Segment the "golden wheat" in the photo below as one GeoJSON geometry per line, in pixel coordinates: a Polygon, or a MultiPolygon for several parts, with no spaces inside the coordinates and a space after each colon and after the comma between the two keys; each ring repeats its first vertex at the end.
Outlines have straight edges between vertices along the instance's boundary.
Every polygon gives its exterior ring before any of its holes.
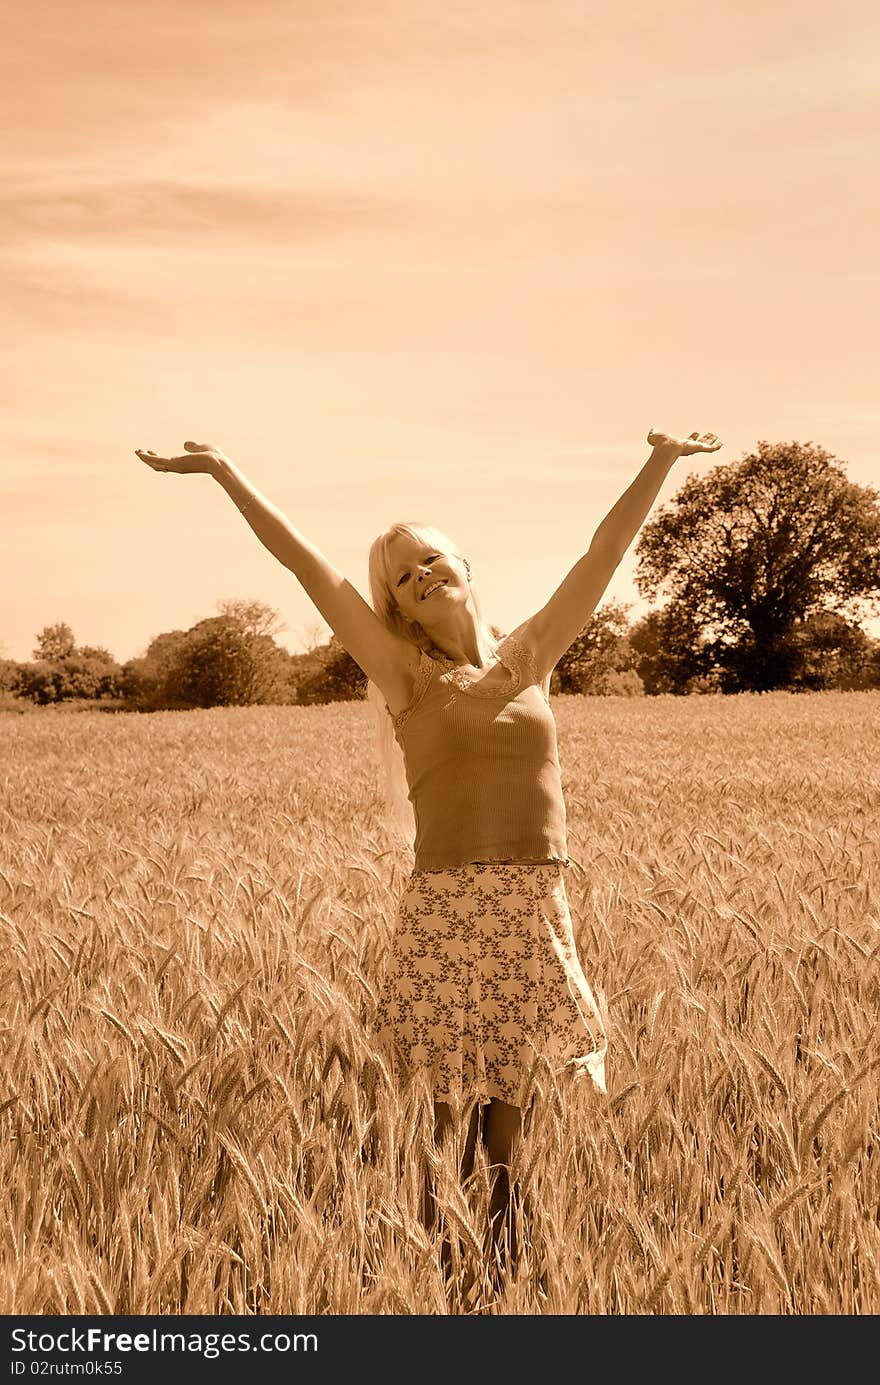
{"type": "Polygon", "coordinates": [[[462,1190],[451,1144],[436,1154],[438,1232],[429,1236],[419,1217],[430,1101],[419,1083],[397,1090],[371,1040],[370,1021],[408,860],[384,832],[365,705],[231,709],[147,716],[0,715],[0,937],[2,941],[0,1310],[6,1313],[440,1313],[482,1308],[496,1313],[875,1313],[880,1311],[880,1059],[880,694],[680,699],[556,699],[574,868],[566,879],[583,964],[609,999],[611,1096],[548,1081],[523,1141],[519,1273],[493,1292],[482,1261],[490,1189],[484,1155],[462,1190]],[[444,1228],[451,1238],[452,1280],[445,1285],[438,1251],[444,1228]]]}

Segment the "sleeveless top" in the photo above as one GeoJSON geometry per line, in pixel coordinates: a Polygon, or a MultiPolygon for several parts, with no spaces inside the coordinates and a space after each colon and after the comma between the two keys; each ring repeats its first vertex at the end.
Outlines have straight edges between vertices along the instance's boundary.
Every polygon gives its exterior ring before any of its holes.
{"type": "Polygon", "coordinates": [[[402,750],[416,826],[414,871],[443,869],[478,861],[567,861],[566,820],[558,755],[555,717],[540,686],[529,650],[511,635],[498,646],[497,657],[507,674],[507,681],[486,690],[478,679],[464,691],[452,681],[453,664],[442,664],[421,651],[411,704],[392,718],[396,738],[402,750]]]}

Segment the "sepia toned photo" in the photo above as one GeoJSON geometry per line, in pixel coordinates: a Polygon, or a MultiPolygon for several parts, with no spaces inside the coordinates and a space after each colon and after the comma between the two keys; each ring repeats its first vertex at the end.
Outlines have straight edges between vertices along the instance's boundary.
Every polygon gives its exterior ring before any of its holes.
{"type": "Polygon", "coordinates": [[[328,1343],[338,1318],[420,1319],[864,1316],[880,1312],[880,469],[877,461],[878,13],[866,3],[623,6],[602,0],[50,0],[10,11],[3,67],[3,508],[0,616],[0,1264],[0,1313],[37,1334],[13,1340],[12,1375],[50,1360],[129,1360],[118,1319],[193,1333],[192,1360],[149,1336],[151,1369],[192,1373],[204,1318],[265,1341],[257,1368],[230,1345],[220,1360],[270,1379],[328,1343]],[[114,1342],[69,1337],[79,1320],[104,1323],[114,1342]]]}

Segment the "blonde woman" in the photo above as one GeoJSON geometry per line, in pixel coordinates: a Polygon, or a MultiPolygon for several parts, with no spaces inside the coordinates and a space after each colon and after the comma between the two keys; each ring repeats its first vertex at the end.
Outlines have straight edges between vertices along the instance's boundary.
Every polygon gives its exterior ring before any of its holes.
{"type": "MultiPolygon", "coordinates": [[[[489,1228],[496,1266],[505,1245],[515,1261],[511,1165],[517,1138],[539,1066],[589,1077],[604,1092],[605,1029],[576,952],[564,881],[569,860],[554,717],[548,700],[551,672],[597,605],[677,458],[720,448],[715,435],[693,433],[683,440],[651,430],[651,455],[599,526],[588,548],[549,600],[506,637],[498,640],[481,613],[470,564],[447,536],[427,525],[397,523],[376,539],[370,553],[371,608],[349,582],[214,445],[187,442],[179,457],[138,450],[138,457],[157,472],[209,473],[222,485],[263,544],[296,576],[321,614],[370,680],[369,695],[379,714],[380,745],[389,774],[389,801],[399,824],[414,831],[414,867],[399,904],[397,926],[379,1004],[378,1033],[401,1076],[426,1071],[434,1094],[436,1139],[446,1137],[459,1110],[470,1112],[461,1173],[470,1175],[477,1136],[483,1135],[492,1176],[489,1228]]],[[[508,558],[518,576],[530,558],[524,550],[508,558]]],[[[425,1208],[430,1222],[434,1203],[428,1189],[425,1208]]]]}

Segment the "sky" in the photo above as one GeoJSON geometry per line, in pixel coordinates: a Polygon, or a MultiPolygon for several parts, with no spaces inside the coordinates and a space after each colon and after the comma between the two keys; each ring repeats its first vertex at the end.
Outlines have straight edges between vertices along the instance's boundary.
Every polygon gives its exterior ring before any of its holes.
{"type": "MultiPolygon", "coordinates": [[[[156,475],[133,455],[136,447],[176,453],[186,438],[214,442],[366,596],[370,541],[396,519],[423,519],[446,530],[469,559],[487,618],[510,630],[544,604],[648,456],[647,429],[715,431],[726,445],[716,457],[681,459],[662,487],[658,509],[688,476],[749,453],[759,440],[816,442],[839,458],[852,482],[878,486],[878,147],[880,14],[872,3],[678,0],[630,7],[613,0],[143,0],[44,0],[7,16],[0,80],[5,156],[0,198],[0,656],[28,660],[43,626],[66,620],[80,644],[103,645],[125,661],[165,630],[189,628],[229,596],[265,601],[282,616],[281,643],[296,651],[330,632],[296,579],[267,552],[211,477],[156,475]]],[[[605,594],[641,612],[630,549],[605,594]]]]}

